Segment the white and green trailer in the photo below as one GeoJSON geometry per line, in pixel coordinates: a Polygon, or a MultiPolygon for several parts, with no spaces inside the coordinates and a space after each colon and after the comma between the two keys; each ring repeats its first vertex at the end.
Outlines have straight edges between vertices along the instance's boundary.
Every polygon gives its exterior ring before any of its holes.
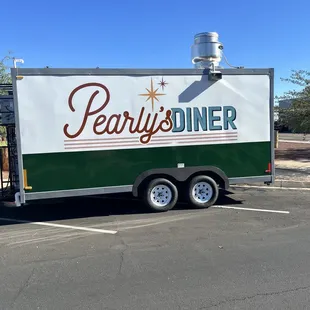
{"type": "Polygon", "coordinates": [[[219,188],[228,189],[229,185],[254,182],[272,183],[274,179],[273,110],[273,69],[216,69],[216,74],[210,69],[123,70],[119,69],[23,69],[13,68],[12,72],[17,145],[17,164],[20,177],[15,199],[17,206],[32,200],[128,192],[143,199],[150,208],[157,211],[165,211],[173,208],[180,197],[185,197],[193,207],[209,207],[218,199],[219,188]]]}

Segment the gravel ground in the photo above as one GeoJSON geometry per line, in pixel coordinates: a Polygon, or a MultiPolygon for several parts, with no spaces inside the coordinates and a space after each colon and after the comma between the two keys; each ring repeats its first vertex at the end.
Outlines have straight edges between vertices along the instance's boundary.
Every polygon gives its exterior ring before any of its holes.
{"type": "Polygon", "coordinates": [[[276,160],[292,160],[304,162],[310,162],[310,144],[304,143],[284,142],[279,142],[279,147],[275,150],[275,154],[276,160]]]}

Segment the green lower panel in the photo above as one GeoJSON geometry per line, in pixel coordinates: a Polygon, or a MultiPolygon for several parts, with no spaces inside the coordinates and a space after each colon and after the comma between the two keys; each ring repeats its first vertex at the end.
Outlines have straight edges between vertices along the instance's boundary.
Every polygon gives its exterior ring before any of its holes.
{"type": "Polygon", "coordinates": [[[124,185],[131,185],[139,174],[150,169],[176,167],[178,163],[184,163],[186,167],[193,166],[212,165],[218,167],[224,171],[229,178],[234,177],[238,177],[257,176],[264,175],[270,161],[271,152],[270,148],[271,146],[270,142],[262,142],[258,143],[246,143],[211,145],[174,147],[169,147],[119,150],[105,151],[92,151],[57,153],[47,154],[23,155],[24,169],[27,169],[28,181],[28,185],[32,186],[32,192],[50,191],[124,185]]]}

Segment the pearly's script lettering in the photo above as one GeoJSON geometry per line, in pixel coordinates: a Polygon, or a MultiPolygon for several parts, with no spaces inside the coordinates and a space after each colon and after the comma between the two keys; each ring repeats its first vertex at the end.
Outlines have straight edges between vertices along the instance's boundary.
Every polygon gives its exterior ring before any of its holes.
{"type": "Polygon", "coordinates": [[[73,102],[76,94],[83,89],[90,87],[95,87],[97,88],[90,97],[87,103],[83,118],[78,130],[73,133],[70,129],[70,124],[65,124],[64,131],[65,136],[71,139],[79,137],[83,132],[87,124],[91,117],[95,117],[92,124],[92,130],[95,135],[102,135],[106,134],[110,135],[123,133],[125,130],[132,134],[140,134],[139,139],[141,143],[146,144],[150,142],[152,137],[158,132],[168,132],[172,130],[173,126],[171,115],[172,114],[171,110],[165,110],[161,106],[158,113],[147,113],[144,107],[141,108],[139,115],[137,119],[127,111],[117,114],[107,115],[103,113],[105,108],[108,106],[111,98],[110,93],[107,87],[99,83],[86,83],[75,88],[68,97],[68,104],[72,113],[76,112],[73,102]],[[96,109],[92,108],[93,103],[100,92],[105,92],[105,101],[96,109]]]}

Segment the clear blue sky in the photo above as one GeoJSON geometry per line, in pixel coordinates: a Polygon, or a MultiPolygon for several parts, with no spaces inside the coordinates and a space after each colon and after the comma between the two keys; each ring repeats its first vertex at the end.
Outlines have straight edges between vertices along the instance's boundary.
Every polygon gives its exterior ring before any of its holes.
{"type": "Polygon", "coordinates": [[[1,3],[2,38],[0,48],[0,57],[6,55],[8,50],[14,51],[14,56],[24,58],[25,62],[24,67],[42,67],[47,65],[53,67],[68,67],[147,68],[191,68],[190,47],[196,33],[206,31],[218,31],[226,55],[230,63],[254,68],[275,67],[275,89],[278,94],[289,87],[278,78],[288,76],[291,69],[310,69],[310,17],[310,0],[224,0],[220,1],[200,0],[193,1],[177,0],[150,1],[144,0],[119,1],[103,0],[88,1],[54,0],[50,1],[16,0],[11,5],[7,0],[5,7],[1,3]]]}

